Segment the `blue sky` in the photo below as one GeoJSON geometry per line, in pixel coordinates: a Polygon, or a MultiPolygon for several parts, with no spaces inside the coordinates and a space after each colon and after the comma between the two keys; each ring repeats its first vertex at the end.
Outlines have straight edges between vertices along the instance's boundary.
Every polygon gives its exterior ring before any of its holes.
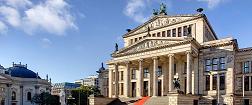
{"type": "Polygon", "coordinates": [[[250,0],[0,0],[0,64],[6,67],[10,67],[12,62],[28,64],[28,68],[39,73],[43,79],[47,73],[51,77],[53,82],[72,82],[78,79],[83,78],[91,74],[95,74],[100,67],[102,62],[105,62],[110,59],[110,55],[114,48],[114,43],[119,43],[119,47],[123,46],[122,36],[127,28],[133,28],[139,25],[150,17],[152,13],[152,9],[157,9],[162,2],[166,4],[167,6],[168,15],[185,14],[194,14],[196,9],[200,7],[204,8],[204,13],[207,15],[210,22],[219,38],[232,37],[238,39],[239,47],[252,47],[251,37],[252,33],[251,27],[252,21],[251,9],[252,1],[250,0]]]}

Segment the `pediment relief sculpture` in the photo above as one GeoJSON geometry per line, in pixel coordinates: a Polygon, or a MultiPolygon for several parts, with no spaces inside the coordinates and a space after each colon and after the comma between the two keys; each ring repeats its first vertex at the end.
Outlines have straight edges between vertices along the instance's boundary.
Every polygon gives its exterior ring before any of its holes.
{"type": "Polygon", "coordinates": [[[187,40],[175,40],[177,41],[172,40],[156,39],[146,39],[148,40],[143,40],[143,41],[136,44],[120,50],[117,52],[111,55],[126,54],[137,52],[146,50],[156,48],[163,46],[168,45],[179,43],[187,40]]]}

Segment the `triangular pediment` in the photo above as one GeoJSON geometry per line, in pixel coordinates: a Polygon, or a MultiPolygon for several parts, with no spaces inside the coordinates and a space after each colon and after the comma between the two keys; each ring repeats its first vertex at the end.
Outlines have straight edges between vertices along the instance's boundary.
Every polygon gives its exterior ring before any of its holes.
{"type": "Polygon", "coordinates": [[[189,39],[183,39],[185,38],[178,39],[174,39],[164,38],[160,39],[146,38],[141,41],[134,44],[121,49],[113,54],[112,55],[112,56],[117,55],[131,54],[132,53],[144,51],[157,48],[164,47],[162,46],[174,45],[184,42],[192,40],[191,38],[189,39]]]}
{"type": "Polygon", "coordinates": [[[185,15],[171,16],[163,15],[160,15],[152,17],[149,21],[145,22],[144,24],[139,26],[131,31],[125,34],[123,37],[131,36],[137,34],[144,32],[147,32],[149,27],[150,30],[152,30],[164,27],[175,24],[179,24],[178,23],[187,21],[192,20],[203,16],[201,15],[185,15]]]}

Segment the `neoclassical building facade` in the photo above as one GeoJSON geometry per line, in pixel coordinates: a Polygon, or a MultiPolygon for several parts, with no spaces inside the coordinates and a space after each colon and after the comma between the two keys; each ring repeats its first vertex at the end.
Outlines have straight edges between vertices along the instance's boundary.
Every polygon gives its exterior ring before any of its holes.
{"type": "Polygon", "coordinates": [[[4,67],[0,65],[0,105],[36,105],[31,103],[31,101],[35,94],[39,94],[43,92],[50,92],[51,84],[48,79],[41,79],[38,75],[38,74],[32,71],[27,68],[27,65],[19,64],[14,64],[13,62],[13,66],[8,68],[4,68],[4,67]]]}
{"type": "Polygon", "coordinates": [[[156,13],[146,22],[132,30],[127,30],[128,32],[123,36],[124,42],[124,47],[120,49],[116,49],[112,54],[112,59],[107,62],[109,73],[109,97],[123,98],[136,97],[143,97],[147,96],[156,97],[166,97],[169,105],[185,105],[196,104],[204,105],[220,103],[221,104],[234,105],[239,105],[243,102],[247,103],[251,103],[252,89],[252,61],[252,48],[248,48],[240,49],[236,39],[230,38],[219,39],[213,29],[205,14],[200,13],[188,15],[167,15],[164,11],[160,11],[160,13],[156,13]],[[177,82],[180,86],[174,86],[177,82]]]}

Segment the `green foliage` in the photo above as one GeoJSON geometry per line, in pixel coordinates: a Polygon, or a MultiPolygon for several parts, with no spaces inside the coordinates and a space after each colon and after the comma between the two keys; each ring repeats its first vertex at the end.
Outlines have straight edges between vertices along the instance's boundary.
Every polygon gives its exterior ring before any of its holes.
{"type": "Polygon", "coordinates": [[[88,99],[89,95],[94,94],[95,96],[99,96],[100,94],[100,92],[97,87],[91,86],[82,86],[79,88],[75,89],[71,91],[72,97],[75,99],[73,100],[68,100],[68,103],[71,105],[75,105],[73,104],[80,105],[87,105],[88,103],[88,99]]]}
{"type": "Polygon", "coordinates": [[[32,99],[31,102],[31,103],[41,105],[60,105],[59,98],[58,96],[51,95],[51,94],[47,92],[44,92],[40,94],[35,94],[32,99]]]}

